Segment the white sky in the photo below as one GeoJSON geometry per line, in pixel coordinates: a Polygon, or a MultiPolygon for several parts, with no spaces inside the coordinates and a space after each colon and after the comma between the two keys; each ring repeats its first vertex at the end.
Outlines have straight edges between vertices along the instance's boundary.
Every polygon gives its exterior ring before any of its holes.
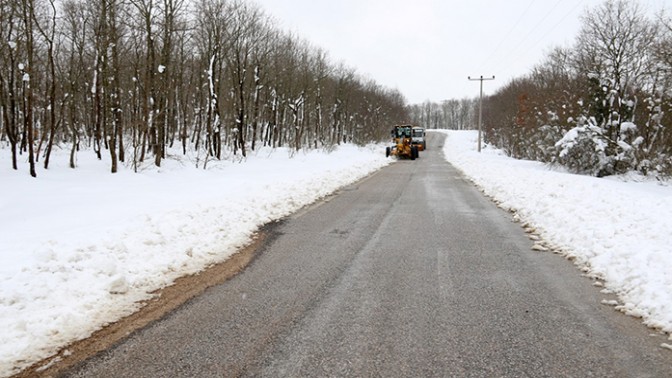
{"type": "MultiPolygon", "coordinates": [[[[418,103],[428,99],[437,102],[447,99],[479,96],[479,83],[468,81],[466,77],[495,76],[497,80],[484,83],[484,94],[490,94],[513,79],[527,73],[553,46],[566,46],[572,44],[580,27],[579,17],[589,8],[602,4],[603,0],[511,0],[505,1],[483,0],[454,1],[446,0],[254,0],[277,21],[280,28],[295,33],[327,51],[333,62],[343,62],[382,85],[400,90],[409,103],[418,103]]],[[[665,6],[670,10],[671,0],[639,0],[640,5],[652,14],[665,6]]]]}

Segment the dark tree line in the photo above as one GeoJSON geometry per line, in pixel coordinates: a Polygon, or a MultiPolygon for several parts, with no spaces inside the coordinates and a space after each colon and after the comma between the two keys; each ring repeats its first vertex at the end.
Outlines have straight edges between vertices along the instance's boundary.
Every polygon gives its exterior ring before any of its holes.
{"type": "Polygon", "coordinates": [[[112,172],[116,172],[120,162],[136,167],[140,162],[151,161],[159,167],[172,147],[179,146],[183,154],[196,156],[197,164],[204,167],[210,159],[223,159],[233,154],[243,156],[261,146],[288,147],[295,149],[327,147],[343,143],[363,144],[386,139],[390,125],[409,118],[403,96],[359,75],[352,68],[331,62],[326,52],[301,38],[278,29],[270,18],[255,3],[239,0],[0,0],[0,143],[11,156],[14,170],[27,159],[32,176],[36,175],[35,165],[41,162],[47,169],[53,147],[70,148],[70,166],[75,169],[79,150],[92,151],[100,159],[109,158],[112,172]]]}
{"type": "Polygon", "coordinates": [[[638,3],[622,0],[608,0],[586,13],[582,19],[582,28],[573,46],[566,48],[555,48],[530,74],[514,80],[484,101],[483,116],[486,141],[502,149],[515,158],[538,160],[562,165],[574,172],[603,176],[637,170],[645,174],[653,172],[660,175],[672,175],[672,43],[672,20],[661,12],[657,17],[647,17],[638,3]]]}
{"type": "Polygon", "coordinates": [[[409,106],[409,111],[412,123],[420,125],[430,129],[446,129],[461,130],[472,129],[474,124],[473,120],[477,113],[477,99],[464,98],[460,100],[453,99],[443,101],[439,103],[428,101],[421,104],[417,104],[409,106]]]}

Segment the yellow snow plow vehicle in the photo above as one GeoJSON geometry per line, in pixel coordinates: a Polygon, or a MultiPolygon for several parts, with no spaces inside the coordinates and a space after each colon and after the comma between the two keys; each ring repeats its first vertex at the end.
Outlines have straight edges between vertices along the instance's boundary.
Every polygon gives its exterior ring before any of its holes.
{"type": "Polygon", "coordinates": [[[418,147],[412,143],[412,131],[413,127],[410,125],[401,125],[399,126],[395,126],[391,133],[394,145],[386,147],[386,157],[392,156],[396,156],[399,158],[410,158],[412,161],[419,157],[418,147]]]}

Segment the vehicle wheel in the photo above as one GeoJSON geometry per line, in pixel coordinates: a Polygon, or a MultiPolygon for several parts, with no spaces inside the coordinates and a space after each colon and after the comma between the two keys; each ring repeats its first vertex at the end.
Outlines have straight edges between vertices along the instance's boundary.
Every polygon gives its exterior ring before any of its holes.
{"type": "Polygon", "coordinates": [[[411,148],[411,160],[415,160],[418,155],[417,149],[418,148],[414,146],[412,147],[411,148]]]}
{"type": "Polygon", "coordinates": [[[423,151],[427,149],[426,144],[426,142],[423,142],[423,151]]]}
{"type": "Polygon", "coordinates": [[[389,157],[391,153],[391,149],[390,147],[386,147],[386,157],[389,157]]]}

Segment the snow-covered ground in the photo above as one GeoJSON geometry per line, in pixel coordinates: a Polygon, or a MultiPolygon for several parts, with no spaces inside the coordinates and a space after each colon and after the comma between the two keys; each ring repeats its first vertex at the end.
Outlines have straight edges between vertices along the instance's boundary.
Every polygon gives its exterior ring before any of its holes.
{"type": "MultiPolygon", "coordinates": [[[[152,291],[170,284],[177,277],[198,271],[208,265],[222,261],[250,240],[251,235],[263,224],[280,218],[390,163],[379,146],[362,149],[347,145],[330,154],[322,152],[298,153],[292,159],[288,150],[261,150],[244,161],[210,162],[207,170],[194,169],[190,160],[166,160],[160,170],[148,166],[138,174],[125,167],[116,175],[109,174],[109,163],[96,161],[90,152],[79,153],[79,169],[67,169],[67,152],[53,156],[50,171],[39,170],[37,179],[30,178],[24,163],[20,172],[11,171],[8,151],[0,154],[0,295],[0,376],[6,376],[37,360],[54,354],[58,348],[134,311],[141,300],[148,299],[152,291]]],[[[618,293],[623,311],[642,317],[645,323],[672,333],[672,187],[634,178],[599,179],[562,173],[535,162],[515,161],[488,147],[479,155],[475,150],[476,132],[446,132],[445,157],[472,178],[477,185],[507,208],[515,209],[517,218],[532,224],[547,243],[573,257],[588,273],[604,280],[606,289],[618,293]]]]}

